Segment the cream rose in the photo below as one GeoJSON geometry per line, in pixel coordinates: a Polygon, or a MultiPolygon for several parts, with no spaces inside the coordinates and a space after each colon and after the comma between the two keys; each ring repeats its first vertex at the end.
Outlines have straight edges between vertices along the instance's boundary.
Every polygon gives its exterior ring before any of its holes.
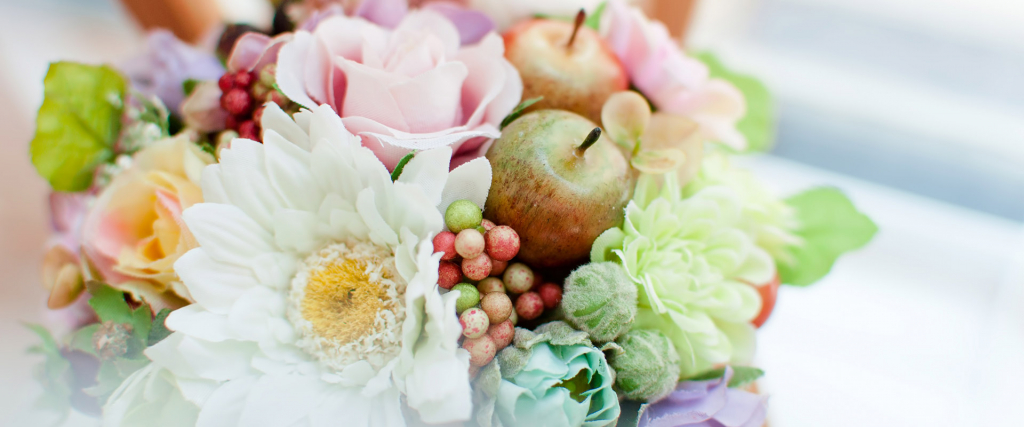
{"type": "Polygon", "coordinates": [[[151,304],[155,308],[174,308],[187,304],[189,296],[179,282],[173,268],[174,262],[187,251],[196,246],[195,240],[184,226],[180,216],[184,209],[203,201],[199,180],[204,167],[215,162],[213,156],[203,151],[184,135],[156,142],[135,154],[131,166],[116,176],[101,193],[86,217],[83,229],[83,247],[86,255],[103,280],[151,304]]]}

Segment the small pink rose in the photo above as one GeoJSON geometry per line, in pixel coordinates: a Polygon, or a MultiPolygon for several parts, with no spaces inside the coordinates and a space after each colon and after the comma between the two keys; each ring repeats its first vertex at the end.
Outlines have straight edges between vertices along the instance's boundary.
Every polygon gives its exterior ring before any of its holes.
{"type": "Polygon", "coordinates": [[[305,107],[328,104],[341,116],[346,127],[362,138],[363,145],[374,151],[383,163],[392,169],[408,151],[452,146],[456,166],[467,158],[478,157],[485,140],[500,136],[499,123],[521,100],[522,84],[518,72],[504,58],[504,45],[500,36],[491,31],[476,44],[462,45],[462,38],[456,26],[445,16],[432,10],[415,10],[410,12],[391,30],[358,17],[334,16],[325,19],[311,32],[300,30],[282,47],[278,56],[277,84],[287,97],[305,107]]]}
{"type": "Polygon", "coordinates": [[[746,114],[746,104],[742,94],[734,86],[723,80],[710,78],[707,66],[700,61],[684,54],[676,41],[672,39],[664,25],[659,22],[650,21],[639,9],[631,7],[621,0],[610,0],[602,28],[604,37],[625,66],[632,82],[660,111],[684,116],[699,124],[704,136],[738,149],[746,148],[746,138],[736,129],[736,123],[746,114]]]}

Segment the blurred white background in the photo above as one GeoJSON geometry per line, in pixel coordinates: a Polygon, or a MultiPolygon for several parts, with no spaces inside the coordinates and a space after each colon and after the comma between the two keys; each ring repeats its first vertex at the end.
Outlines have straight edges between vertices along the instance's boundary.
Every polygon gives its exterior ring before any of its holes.
{"type": "MultiPolygon", "coordinates": [[[[1024,2],[1009,0],[703,0],[687,44],[715,51],[731,66],[763,77],[779,101],[779,142],[772,154],[745,161],[784,195],[820,184],[840,186],[882,229],[871,246],[842,260],[829,278],[810,288],[783,288],[774,315],[762,330],[759,343],[759,362],[768,373],[762,385],[771,395],[772,427],[869,426],[1021,426],[1024,419],[1024,221],[1024,2]]],[[[0,156],[0,333],[0,425],[38,425],[24,414],[40,389],[30,378],[35,359],[23,351],[36,340],[19,322],[45,322],[43,293],[38,284],[38,266],[47,232],[44,182],[35,175],[26,156],[47,62],[60,59],[113,63],[139,48],[137,30],[114,0],[0,0],[0,145],[8,155],[0,156]]],[[[249,0],[221,0],[236,18],[261,19],[257,10],[240,6],[249,0]]],[[[88,420],[74,419],[71,424],[89,425],[88,420]]]]}

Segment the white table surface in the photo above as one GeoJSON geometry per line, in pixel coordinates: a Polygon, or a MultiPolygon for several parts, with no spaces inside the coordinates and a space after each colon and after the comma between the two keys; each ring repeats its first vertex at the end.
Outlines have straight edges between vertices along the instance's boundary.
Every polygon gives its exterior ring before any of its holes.
{"type": "MultiPolygon", "coordinates": [[[[821,184],[842,187],[882,228],[872,245],[843,259],[828,278],[810,288],[782,288],[774,315],[761,331],[758,358],[767,375],[762,384],[771,395],[772,427],[869,426],[1020,426],[1024,417],[1024,369],[1019,362],[1024,346],[1024,227],[1018,224],[770,157],[759,157],[745,162],[784,194],[821,184]]],[[[0,8],[0,144],[8,155],[0,157],[0,271],[4,272],[0,295],[0,425],[35,425],[37,419],[25,418],[25,410],[40,390],[31,378],[31,367],[38,361],[23,351],[36,340],[18,321],[44,322],[44,293],[38,286],[38,265],[47,231],[44,200],[45,186],[23,156],[31,135],[46,61],[62,58],[113,60],[133,50],[132,28],[117,18],[86,17],[76,12],[46,15],[33,8],[2,4],[0,8]]],[[[89,419],[73,418],[67,425],[90,425],[89,419]]]]}

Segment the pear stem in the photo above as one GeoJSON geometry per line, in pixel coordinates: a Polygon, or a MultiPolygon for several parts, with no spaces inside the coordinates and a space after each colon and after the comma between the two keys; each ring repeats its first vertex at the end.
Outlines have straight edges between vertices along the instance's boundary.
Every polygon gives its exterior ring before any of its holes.
{"type": "Polygon", "coordinates": [[[580,9],[575,19],[574,26],[571,36],[566,47],[567,51],[571,49],[578,34],[579,30],[585,21],[586,17],[586,13],[584,9],[580,9]]]}
{"type": "Polygon", "coordinates": [[[579,147],[575,149],[575,156],[582,158],[586,150],[596,143],[599,139],[602,132],[600,127],[595,127],[587,136],[579,147]]]}

